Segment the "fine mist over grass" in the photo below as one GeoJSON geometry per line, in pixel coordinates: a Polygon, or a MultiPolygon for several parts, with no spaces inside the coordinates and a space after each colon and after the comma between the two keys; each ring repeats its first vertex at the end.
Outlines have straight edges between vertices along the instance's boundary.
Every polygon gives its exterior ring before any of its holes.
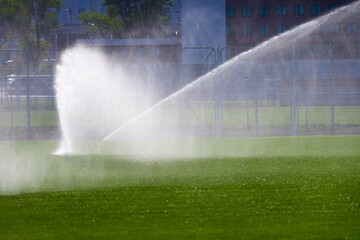
{"type": "MultiPolygon", "coordinates": [[[[312,172],[323,171],[317,167],[322,161],[326,161],[332,171],[352,168],[356,169],[358,164],[360,136],[314,136],[310,137],[284,137],[221,139],[193,139],[190,143],[185,141],[175,143],[183,155],[167,153],[165,158],[163,154],[164,150],[158,149],[148,149],[146,142],[138,142],[137,148],[142,148],[144,152],[130,155],[127,148],[119,149],[119,142],[103,141],[99,143],[87,141],[82,143],[78,148],[90,154],[57,156],[51,153],[56,149],[58,142],[54,141],[10,142],[1,142],[0,147],[2,154],[0,161],[0,194],[15,194],[25,192],[54,191],[77,189],[94,189],[98,188],[155,184],[181,184],[198,179],[215,177],[250,177],[253,173],[286,175],[292,172],[292,164],[294,164],[294,170],[308,174],[312,172]],[[198,149],[196,159],[193,151],[194,147],[198,149]],[[280,170],[272,173],[273,168],[280,170]]],[[[168,146],[164,141],[153,144],[157,146],[168,146]]]]}
{"type": "MultiPolygon", "coordinates": [[[[59,156],[51,154],[58,142],[0,142],[1,156],[0,161],[0,236],[4,239],[37,239],[58,238],[77,239],[120,238],[135,238],[178,239],[198,238],[203,239],[219,238],[236,239],[266,239],[282,237],[289,239],[357,239],[359,219],[359,177],[360,167],[359,136],[313,136],[309,137],[296,137],[232,139],[199,139],[193,143],[203,151],[210,153],[241,155],[235,158],[215,155],[211,158],[163,159],[156,157],[152,159],[128,157],[119,155],[100,154],[59,156]]],[[[112,149],[111,142],[102,141],[104,149],[112,149]]],[[[188,143],[177,143],[181,150],[186,151],[188,143]]],[[[92,144],[88,143],[89,152],[94,149],[92,144]]]]}

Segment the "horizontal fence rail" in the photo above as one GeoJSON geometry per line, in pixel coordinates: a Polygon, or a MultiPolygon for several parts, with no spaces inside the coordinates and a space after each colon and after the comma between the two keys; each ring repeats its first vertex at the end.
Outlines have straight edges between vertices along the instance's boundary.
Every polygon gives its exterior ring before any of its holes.
{"type": "MultiPolygon", "coordinates": [[[[234,71],[218,74],[216,80],[201,83],[197,88],[163,107],[162,111],[174,116],[168,123],[158,122],[167,126],[174,125],[183,137],[195,132],[197,137],[232,137],[327,134],[360,134],[360,58],[342,58],[332,59],[331,53],[328,58],[314,59],[297,59],[297,46],[289,50],[289,58],[279,63],[275,61],[269,62],[261,59],[249,61],[238,62],[234,71]]],[[[61,55],[51,51],[40,51],[38,62],[34,63],[29,53],[18,50],[1,50],[0,54],[3,63],[0,68],[0,139],[57,139],[61,136],[56,103],[56,94],[54,89],[56,56],[61,55]],[[5,56],[11,57],[17,61],[6,61],[5,56]]],[[[222,49],[206,48],[187,48],[180,51],[195,54],[197,50],[208,50],[207,54],[202,53],[204,60],[198,64],[186,64],[179,62],[160,62],[144,60],[137,63],[127,62],[121,63],[137,75],[139,88],[153,89],[153,104],[167,97],[215,69],[224,62],[224,56],[227,51],[232,51],[231,47],[222,49]]],[[[139,99],[139,103],[147,95],[133,96],[139,99]]],[[[104,92],[93,97],[102,99],[104,92]]]]}

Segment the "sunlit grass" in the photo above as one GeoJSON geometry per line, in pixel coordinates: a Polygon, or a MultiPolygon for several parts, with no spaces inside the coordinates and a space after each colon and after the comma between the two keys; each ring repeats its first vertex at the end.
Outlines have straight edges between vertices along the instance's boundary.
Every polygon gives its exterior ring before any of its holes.
{"type": "Polygon", "coordinates": [[[190,143],[185,140],[177,143],[181,151],[187,151],[191,145],[209,153],[213,153],[213,157],[180,158],[139,158],[123,154],[111,155],[106,153],[118,145],[113,142],[100,143],[92,142],[82,143],[90,148],[98,147],[103,153],[67,156],[55,156],[50,153],[56,149],[57,142],[0,142],[1,158],[2,173],[12,171],[20,173],[13,180],[14,187],[0,196],[0,239],[186,239],[359,239],[360,226],[360,136],[316,136],[311,137],[258,138],[244,139],[199,139],[190,143]],[[239,157],[220,157],[230,151],[239,157]]]}

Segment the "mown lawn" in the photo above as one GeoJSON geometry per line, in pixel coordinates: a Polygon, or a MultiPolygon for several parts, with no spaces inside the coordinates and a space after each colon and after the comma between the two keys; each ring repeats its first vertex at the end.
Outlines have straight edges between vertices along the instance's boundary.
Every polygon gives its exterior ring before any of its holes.
{"type": "Polygon", "coordinates": [[[85,143],[93,152],[84,155],[62,156],[51,155],[58,142],[0,142],[1,157],[0,164],[0,239],[7,239],[360,239],[360,136],[316,136],[311,137],[256,138],[246,139],[200,139],[189,142],[183,139],[176,143],[180,151],[189,151],[193,145],[203,153],[192,157],[161,156],[160,151],[166,144],[157,142],[159,153],[149,156],[127,156],[122,148],[116,156],[110,149],[124,145],[115,142],[85,143]]]}

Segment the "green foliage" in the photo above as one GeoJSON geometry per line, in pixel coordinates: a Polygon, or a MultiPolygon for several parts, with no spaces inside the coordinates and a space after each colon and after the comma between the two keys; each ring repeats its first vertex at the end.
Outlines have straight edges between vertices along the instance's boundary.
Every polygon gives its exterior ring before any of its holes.
{"type": "Polygon", "coordinates": [[[104,5],[107,9],[106,14],[89,12],[81,14],[79,18],[84,24],[94,24],[92,30],[112,35],[116,37],[145,38],[146,37],[162,37],[164,34],[164,27],[169,24],[170,17],[169,14],[169,7],[174,5],[171,0],[105,0],[104,5]]]}
{"type": "MultiPolygon", "coordinates": [[[[50,33],[53,28],[59,25],[58,16],[58,11],[61,6],[61,0],[0,0],[0,24],[6,27],[11,39],[20,39],[23,43],[19,45],[25,50],[29,51],[41,49],[42,45],[42,39],[45,35],[50,33]]],[[[39,62],[40,52],[30,54],[31,60],[36,66],[39,62]]]]}
{"type": "Polygon", "coordinates": [[[113,17],[108,16],[101,13],[95,13],[91,10],[82,13],[78,15],[78,18],[82,23],[90,26],[90,33],[95,34],[95,33],[99,33],[102,35],[106,35],[111,37],[109,38],[120,38],[122,37],[124,33],[124,29],[123,22],[119,18],[113,17]]]}

